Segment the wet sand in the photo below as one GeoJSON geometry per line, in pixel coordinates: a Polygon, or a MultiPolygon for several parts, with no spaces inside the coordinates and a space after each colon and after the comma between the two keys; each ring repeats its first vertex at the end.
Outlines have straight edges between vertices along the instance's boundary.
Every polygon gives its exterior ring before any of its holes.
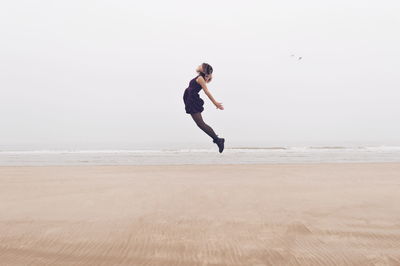
{"type": "Polygon", "coordinates": [[[149,166],[57,166],[35,167],[0,167],[0,265],[244,265],[400,265],[400,163],[380,163],[350,164],[339,163],[335,164],[209,165],[149,166]]]}

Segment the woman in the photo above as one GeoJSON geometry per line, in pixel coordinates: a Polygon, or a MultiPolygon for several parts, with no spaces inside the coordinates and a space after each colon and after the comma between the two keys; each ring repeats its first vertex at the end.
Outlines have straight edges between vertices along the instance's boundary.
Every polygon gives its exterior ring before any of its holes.
{"type": "Polygon", "coordinates": [[[209,83],[212,79],[212,75],[213,69],[208,63],[204,63],[195,68],[198,75],[189,82],[189,87],[184,90],[183,100],[185,105],[185,109],[186,113],[190,114],[197,125],[201,129],[213,139],[213,142],[217,144],[220,154],[224,150],[224,146],[225,138],[219,138],[211,127],[204,122],[201,113],[204,109],[203,107],[204,101],[200,98],[199,93],[202,88],[204,92],[208,97],[211,101],[216,107],[218,109],[224,110],[222,103],[216,101],[211,94],[208,89],[206,83],[209,83]]]}

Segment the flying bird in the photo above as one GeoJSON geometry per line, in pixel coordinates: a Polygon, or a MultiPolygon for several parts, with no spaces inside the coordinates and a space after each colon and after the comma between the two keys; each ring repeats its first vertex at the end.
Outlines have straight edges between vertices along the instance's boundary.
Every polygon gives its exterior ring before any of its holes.
{"type": "Polygon", "coordinates": [[[291,54],[291,57],[296,58],[298,60],[302,60],[303,57],[302,56],[298,56],[294,54],[291,54]]]}

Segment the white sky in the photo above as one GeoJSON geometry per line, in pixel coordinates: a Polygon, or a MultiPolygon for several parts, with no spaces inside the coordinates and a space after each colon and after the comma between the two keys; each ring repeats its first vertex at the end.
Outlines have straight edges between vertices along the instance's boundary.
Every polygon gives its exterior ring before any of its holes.
{"type": "Polygon", "coordinates": [[[216,99],[224,104],[225,110],[217,110],[204,93],[200,94],[205,102],[204,120],[221,136],[226,138],[227,146],[242,145],[336,144],[347,143],[400,145],[400,50],[400,1],[341,0],[331,1],[312,0],[294,1],[210,1],[89,1],[85,0],[55,1],[15,1],[0,2],[0,150],[8,147],[47,148],[73,147],[118,148],[182,145],[194,145],[213,146],[211,138],[199,129],[185,112],[182,97],[190,79],[196,75],[195,68],[202,62],[209,62],[214,68],[214,79],[208,86],[216,99]],[[303,60],[296,60],[292,55],[303,56],[303,60]]]}

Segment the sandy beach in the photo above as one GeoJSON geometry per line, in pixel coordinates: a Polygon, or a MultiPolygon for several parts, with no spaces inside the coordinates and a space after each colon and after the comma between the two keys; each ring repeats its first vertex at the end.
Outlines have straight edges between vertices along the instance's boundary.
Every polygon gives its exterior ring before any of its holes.
{"type": "Polygon", "coordinates": [[[400,163],[333,163],[329,164],[200,165],[138,166],[70,166],[0,167],[0,265],[244,265],[400,265],[400,163]]]}

